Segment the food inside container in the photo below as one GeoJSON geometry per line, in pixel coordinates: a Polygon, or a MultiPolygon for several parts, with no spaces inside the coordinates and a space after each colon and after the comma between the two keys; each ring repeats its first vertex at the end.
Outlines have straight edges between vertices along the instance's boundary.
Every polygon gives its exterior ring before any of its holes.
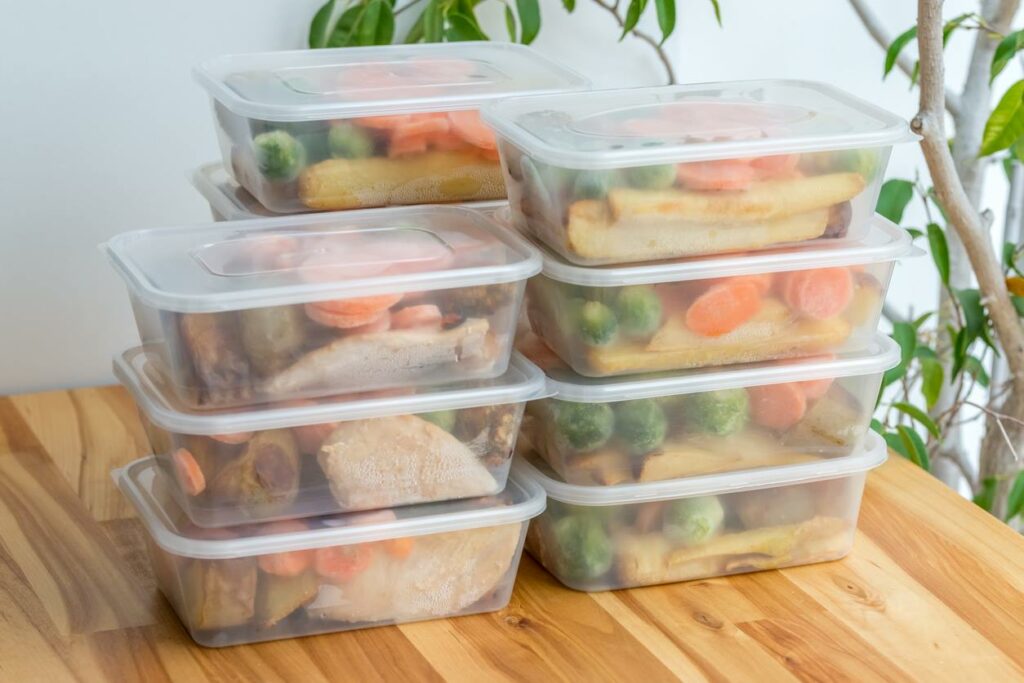
{"type": "Polygon", "coordinates": [[[192,523],[204,527],[217,527],[466,498],[499,493],[504,488],[525,402],[546,394],[543,373],[517,353],[504,374],[496,379],[467,381],[434,388],[384,390],[313,400],[290,401],[248,409],[197,411],[181,405],[150,366],[143,351],[137,347],[114,359],[114,374],[131,393],[138,406],[157,464],[166,475],[170,494],[192,523]]]}
{"type": "Polygon", "coordinates": [[[847,455],[860,447],[875,405],[883,373],[899,363],[900,349],[890,338],[879,334],[865,350],[794,360],[759,363],[735,367],[598,379],[584,377],[572,371],[530,334],[516,346],[545,370],[549,396],[528,403],[517,448],[523,452],[535,451],[566,483],[585,486],[646,482],[810,462],[847,455]]]}
{"type": "Polygon", "coordinates": [[[580,90],[589,84],[578,75],[520,45],[464,42],[456,44],[403,45],[293,51],[225,56],[205,62],[195,70],[196,79],[211,95],[224,163],[236,179],[269,210],[280,213],[499,199],[506,197],[494,134],[480,119],[478,109],[484,102],[511,95],[580,90]]]}
{"type": "Polygon", "coordinates": [[[914,139],[905,120],[829,86],[810,82],[774,80],[554,94],[504,100],[484,107],[484,118],[496,131],[515,224],[573,263],[590,266],[747,251],[812,240],[862,236],[874,210],[892,145],[914,139]]]}
{"type": "Polygon", "coordinates": [[[871,431],[862,450],[831,460],[664,481],[603,487],[567,485],[536,457],[516,458],[515,475],[540,484],[548,494],[548,509],[531,523],[526,542],[527,551],[568,588],[585,591],[600,591],[699,579],[834,560],[845,556],[852,546],[866,473],[886,460],[886,447],[881,437],[871,431]]]}
{"type": "Polygon", "coordinates": [[[864,349],[873,337],[895,261],[914,252],[907,232],[878,216],[863,238],[817,241],[783,250],[627,266],[586,268],[569,264],[548,249],[542,249],[543,273],[528,283],[527,313],[533,331],[578,374],[595,377],[710,367],[864,349]]]}
{"type": "Polygon", "coordinates": [[[454,502],[211,530],[192,527],[166,494],[166,483],[152,459],[140,460],[112,473],[117,484],[135,508],[146,529],[150,558],[157,584],[197,644],[214,647],[499,610],[509,602],[528,520],[544,510],[544,493],[537,485],[512,479],[504,491],[493,496],[454,502]]]}
{"type": "Polygon", "coordinates": [[[478,212],[460,207],[429,206],[218,223],[205,226],[137,231],[116,236],[105,246],[111,261],[127,283],[143,345],[156,367],[185,406],[211,408],[319,397],[340,393],[494,378],[506,370],[526,279],[540,268],[534,248],[478,212]]]}

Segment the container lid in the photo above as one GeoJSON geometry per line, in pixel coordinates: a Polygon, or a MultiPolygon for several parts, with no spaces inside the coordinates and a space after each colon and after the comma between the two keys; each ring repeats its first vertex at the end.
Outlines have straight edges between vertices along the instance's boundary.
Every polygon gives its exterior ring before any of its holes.
{"type": "Polygon", "coordinates": [[[536,358],[526,346],[516,345],[528,356],[538,361],[547,377],[547,395],[560,400],[589,403],[613,402],[698,393],[723,389],[741,388],[780,383],[879,374],[898,365],[901,356],[900,347],[891,338],[877,333],[871,343],[863,350],[838,353],[828,356],[661,373],[599,378],[582,376],[574,372],[552,354],[542,352],[543,358],[536,358]]]}
{"type": "Polygon", "coordinates": [[[544,95],[504,100],[484,107],[483,119],[502,136],[524,149],[534,161],[572,168],[605,169],[654,164],[855,148],[868,149],[916,139],[905,120],[826,84],[789,80],[762,80],[544,95]]]}
{"type": "Polygon", "coordinates": [[[132,504],[155,542],[164,550],[176,555],[202,559],[226,559],[355,543],[360,543],[509,524],[520,523],[539,515],[545,509],[545,493],[536,483],[511,477],[504,492],[493,496],[395,508],[397,519],[384,519],[376,512],[347,513],[301,520],[310,527],[301,531],[281,531],[281,525],[259,525],[211,530],[193,526],[168,495],[160,495],[161,474],[153,457],[146,457],[112,471],[111,475],[118,487],[132,504]],[[233,538],[211,538],[211,531],[218,534],[237,533],[233,538]]]}
{"type": "Polygon", "coordinates": [[[523,402],[549,396],[543,371],[519,353],[514,353],[505,374],[493,379],[456,382],[439,386],[414,388],[358,394],[339,395],[297,405],[272,404],[260,407],[218,410],[194,410],[182,404],[173,391],[169,391],[149,362],[144,347],[134,347],[115,357],[113,363],[114,375],[131,393],[136,403],[154,425],[171,432],[198,435],[228,434],[379,417],[523,402]]]}
{"type": "Polygon", "coordinates": [[[885,441],[875,431],[869,431],[860,450],[845,456],[796,464],[687,477],[662,481],[604,486],[576,485],[565,483],[537,454],[517,455],[513,463],[512,471],[519,479],[536,482],[544,489],[550,499],[566,503],[587,506],[603,506],[667,500],[694,496],[717,495],[806,483],[843,477],[864,473],[884,463],[888,455],[885,441]]]}
{"type": "Polygon", "coordinates": [[[292,216],[217,223],[198,226],[143,230],[119,234],[104,245],[111,262],[140,301],[158,309],[182,312],[213,312],[384,294],[521,281],[540,271],[538,252],[514,232],[501,227],[479,211],[456,206],[417,206],[292,216]]]}
{"type": "Polygon", "coordinates": [[[542,271],[545,276],[566,283],[584,286],[605,287],[697,280],[722,277],[886,262],[921,253],[912,243],[908,232],[876,213],[866,234],[857,239],[847,238],[816,239],[778,249],[728,255],[719,255],[618,266],[585,267],[572,264],[544,245],[538,245],[543,263],[542,271]]]}
{"type": "Polygon", "coordinates": [[[578,74],[524,46],[511,43],[461,42],[448,44],[424,44],[285,51],[221,56],[200,64],[193,72],[199,83],[224,106],[239,116],[276,121],[299,121],[397,113],[475,109],[488,100],[516,94],[536,94],[585,89],[590,83],[578,74]]]}

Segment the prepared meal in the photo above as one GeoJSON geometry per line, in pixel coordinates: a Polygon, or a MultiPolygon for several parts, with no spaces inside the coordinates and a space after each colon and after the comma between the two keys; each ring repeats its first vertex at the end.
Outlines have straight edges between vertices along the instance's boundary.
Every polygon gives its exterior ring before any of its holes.
{"type": "Polygon", "coordinates": [[[833,560],[846,556],[852,546],[866,473],[886,460],[885,442],[871,431],[862,449],[835,459],[754,470],[603,487],[566,484],[535,457],[517,458],[512,469],[516,476],[539,484],[548,494],[547,510],[531,523],[526,542],[527,551],[562,583],[576,590],[599,591],[691,580],[833,560]]]}
{"type": "Polygon", "coordinates": [[[535,249],[479,212],[459,207],[427,206],[239,221],[202,226],[137,231],[116,236],[105,246],[110,259],[127,284],[144,348],[185,406],[208,408],[246,405],[397,387],[418,386],[497,377],[506,370],[526,279],[540,269],[535,249]]]}
{"type": "Polygon", "coordinates": [[[112,474],[118,486],[134,506],[147,531],[148,550],[156,582],[197,644],[214,647],[500,610],[509,602],[528,522],[545,508],[544,492],[535,484],[513,479],[500,494],[460,501],[218,529],[192,527],[165,493],[166,483],[152,457],[134,462],[112,474]]]}
{"type": "Polygon", "coordinates": [[[194,75],[212,98],[223,162],[240,183],[269,210],[280,213],[498,199],[506,197],[494,134],[480,119],[478,109],[484,102],[512,95],[581,90],[589,85],[585,79],[519,44],[481,42],[403,45],[277,52],[217,57],[197,67],[194,75]]]}
{"type": "Polygon", "coordinates": [[[905,120],[829,86],[810,82],[773,80],[616,90],[507,99],[484,107],[484,119],[497,133],[509,199],[517,226],[548,244],[569,261],[582,265],[614,264],[752,250],[822,238],[861,237],[874,209],[892,145],[914,139],[905,120]]]}
{"type": "Polygon", "coordinates": [[[890,338],[879,334],[866,349],[796,360],[767,362],[722,369],[705,369],[614,378],[587,378],[571,371],[532,334],[519,342],[516,347],[542,367],[547,377],[547,397],[528,402],[517,449],[536,452],[565,482],[576,485],[609,485],[655,481],[809,462],[846,455],[860,447],[876,402],[883,372],[899,364],[900,349],[890,338]]]}
{"type": "Polygon", "coordinates": [[[527,313],[532,330],[578,374],[595,377],[718,366],[864,349],[872,340],[896,259],[915,252],[907,232],[884,219],[876,216],[868,233],[861,238],[818,241],[782,250],[617,267],[582,267],[569,264],[548,249],[542,249],[543,274],[530,280],[527,289],[527,313]]]}
{"type": "Polygon", "coordinates": [[[135,398],[158,466],[166,473],[174,500],[196,526],[215,527],[433,502],[495,494],[504,488],[525,402],[546,395],[543,372],[516,353],[505,373],[496,379],[465,381],[433,388],[383,390],[314,400],[297,400],[245,409],[199,411],[186,408],[162,383],[139,347],[114,358],[114,374],[135,398]]]}
{"type": "MultiPolygon", "coordinates": [[[[190,177],[192,184],[209,203],[211,214],[214,221],[228,221],[279,216],[265,208],[246,190],[236,181],[220,162],[206,164],[196,169],[190,177]]],[[[507,211],[507,201],[503,200],[471,202],[466,207],[484,212],[489,215],[496,211],[507,211]]]]}

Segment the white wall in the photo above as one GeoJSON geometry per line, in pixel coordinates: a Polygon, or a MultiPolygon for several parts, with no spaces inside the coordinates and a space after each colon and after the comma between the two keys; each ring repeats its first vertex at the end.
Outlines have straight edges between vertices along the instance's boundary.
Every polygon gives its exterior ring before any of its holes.
{"type": "MultiPolygon", "coordinates": [[[[0,393],[108,382],[111,355],[138,341],[123,288],[95,246],[114,234],[129,229],[205,221],[208,216],[204,203],[185,180],[188,170],[218,155],[205,94],[191,80],[190,67],[200,60],[221,53],[292,48],[304,45],[307,22],[321,0],[218,0],[214,2],[183,0],[173,4],[110,0],[102,3],[62,3],[58,12],[48,3],[6,3],[0,34],[5,56],[0,62],[0,117],[5,132],[0,204],[3,208],[0,239],[0,393]]],[[[881,82],[882,55],[844,2],[722,0],[725,29],[715,26],[708,0],[679,0],[679,28],[668,44],[682,81],[781,77],[826,80],[908,117],[915,111],[915,99],[898,73],[881,82]]],[[[577,14],[568,18],[558,0],[542,0],[545,24],[535,47],[591,77],[599,86],[638,86],[658,83],[662,72],[645,45],[630,39],[620,44],[610,16],[587,0],[577,0],[577,14]]],[[[893,297],[901,305],[932,298],[917,283],[930,280],[928,264],[923,259],[899,267],[893,297]]],[[[894,33],[913,23],[913,4],[874,0],[894,33]]],[[[893,172],[906,176],[922,165],[916,148],[910,145],[894,154],[893,172]]],[[[952,78],[962,72],[968,36],[961,36],[950,44],[952,78]]],[[[488,18],[491,35],[501,37],[504,30],[497,4],[488,18]]],[[[965,0],[948,0],[946,11],[950,15],[972,5],[965,0]]]]}

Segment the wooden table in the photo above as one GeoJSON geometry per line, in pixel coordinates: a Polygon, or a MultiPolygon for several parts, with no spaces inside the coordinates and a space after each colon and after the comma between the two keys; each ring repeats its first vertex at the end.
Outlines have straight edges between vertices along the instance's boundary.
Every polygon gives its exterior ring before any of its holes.
{"type": "Polygon", "coordinates": [[[1024,539],[905,461],[895,458],[869,476],[855,549],[849,558],[833,563],[719,579],[587,595],[565,589],[528,557],[524,559],[510,606],[497,613],[222,649],[205,649],[193,644],[155,587],[143,545],[143,529],[112,484],[108,472],[146,452],[146,442],[130,398],[120,388],[101,387],[0,398],[0,681],[190,681],[493,680],[768,681],[805,680],[1024,681],[1024,539]]]}

